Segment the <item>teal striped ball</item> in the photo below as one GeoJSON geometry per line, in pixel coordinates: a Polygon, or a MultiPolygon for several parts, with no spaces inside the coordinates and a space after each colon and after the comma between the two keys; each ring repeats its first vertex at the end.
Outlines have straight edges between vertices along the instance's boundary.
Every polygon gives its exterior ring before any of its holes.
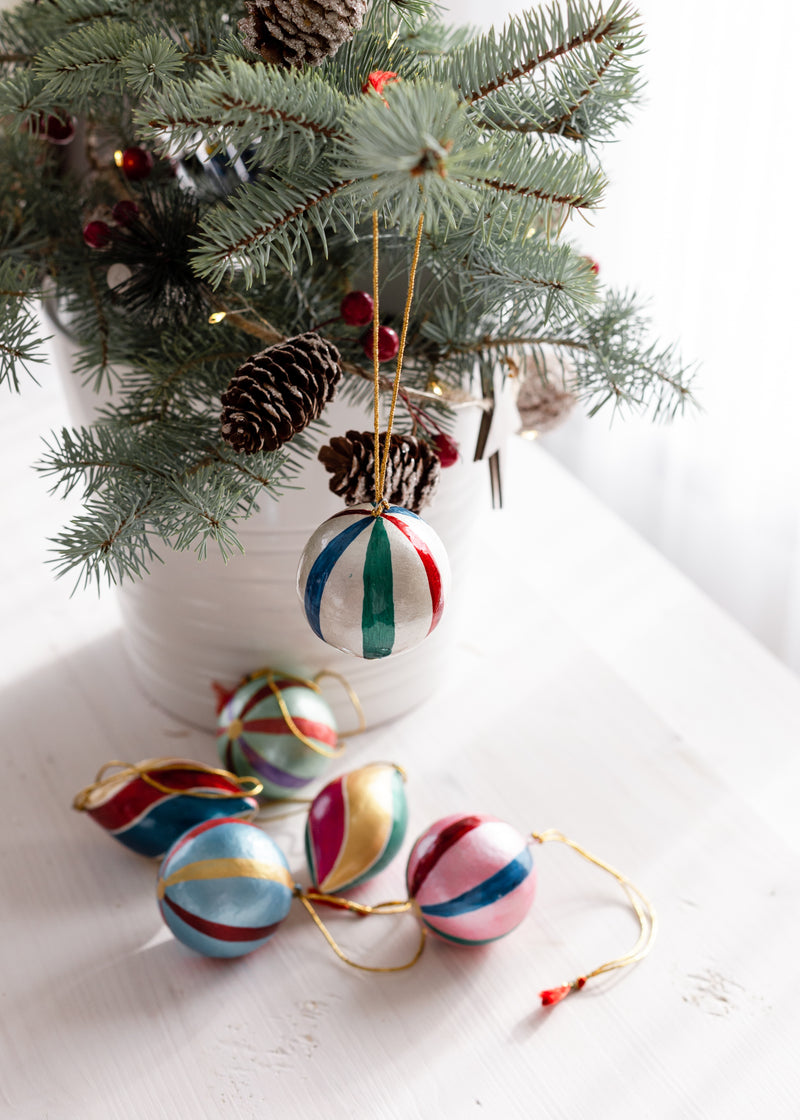
{"type": "Polygon", "coordinates": [[[329,766],[338,742],[336,720],[328,703],[320,693],[301,681],[290,677],[284,678],[276,670],[274,682],[295,726],[318,750],[313,749],[294,734],[286,722],[277,699],[268,681],[262,676],[257,676],[241,685],[226,702],[219,714],[217,746],[220,758],[227,769],[240,776],[255,776],[264,786],[262,797],[278,799],[291,797],[317,777],[329,766]]]}
{"type": "Polygon", "coordinates": [[[376,517],[369,506],[344,509],[323,523],[310,538],[301,557],[298,573],[298,591],[308,623],[319,638],[339,649],[367,659],[383,658],[415,647],[431,633],[440,620],[450,585],[449,565],[443,543],[431,527],[419,516],[401,507],[392,506],[376,517]]]}

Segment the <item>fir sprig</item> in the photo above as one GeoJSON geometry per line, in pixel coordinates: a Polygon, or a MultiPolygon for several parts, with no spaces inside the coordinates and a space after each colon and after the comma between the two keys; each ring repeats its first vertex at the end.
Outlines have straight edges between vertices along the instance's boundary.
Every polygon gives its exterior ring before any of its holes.
{"type": "Polygon", "coordinates": [[[32,367],[45,361],[47,356],[40,350],[44,340],[40,338],[38,321],[33,302],[42,295],[31,273],[12,259],[0,260],[0,385],[5,384],[17,392],[20,387],[20,371],[35,379],[32,367]]]}
{"type": "Polygon", "coordinates": [[[83,493],[83,511],[54,541],[54,564],[58,575],[76,572],[84,585],[107,578],[112,582],[145,574],[154,560],[160,560],[154,541],[179,550],[193,548],[201,559],[212,541],[226,557],[240,548],[234,525],[253,512],[260,494],[278,495],[296,473],[298,460],[289,453],[265,453],[243,459],[221,442],[205,417],[171,417],[138,428],[117,417],[113,408],[106,413],[104,422],[87,429],[65,430],[51,437],[38,469],[44,476],[55,476],[54,492],[65,494],[78,487],[83,493]]]}
{"type": "MultiPolygon", "coordinates": [[[[304,149],[284,151],[283,158],[288,165],[314,157],[316,143],[339,137],[346,100],[317,73],[305,74],[266,66],[261,62],[251,65],[241,60],[231,58],[214,66],[195,82],[167,85],[144,104],[136,116],[142,133],[169,155],[196,148],[201,129],[207,138],[242,152],[269,139],[271,156],[275,144],[292,145],[300,138],[309,146],[304,149]]],[[[269,162],[270,155],[254,153],[261,162],[269,162]]]]}

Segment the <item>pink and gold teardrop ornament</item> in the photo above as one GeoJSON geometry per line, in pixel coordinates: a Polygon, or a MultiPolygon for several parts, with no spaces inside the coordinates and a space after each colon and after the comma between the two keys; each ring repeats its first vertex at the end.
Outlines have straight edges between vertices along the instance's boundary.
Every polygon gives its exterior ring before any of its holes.
{"type": "Polygon", "coordinates": [[[361,884],[384,869],[399,851],[405,836],[408,816],[404,771],[394,764],[372,763],[330,781],[314,798],[309,811],[305,837],[307,861],[313,886],[322,893],[337,893],[361,884]]]}

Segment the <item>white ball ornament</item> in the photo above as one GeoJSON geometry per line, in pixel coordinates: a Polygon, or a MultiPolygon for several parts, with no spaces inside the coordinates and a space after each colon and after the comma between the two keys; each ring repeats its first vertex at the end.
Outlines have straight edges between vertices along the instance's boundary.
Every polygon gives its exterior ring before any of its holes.
{"type": "Polygon", "coordinates": [[[330,646],[366,659],[378,659],[408,650],[421,643],[438,625],[450,587],[450,569],[444,546],[435,531],[419,516],[399,506],[390,506],[377,515],[370,506],[344,509],[324,522],[308,540],[299,563],[297,587],[306,617],[313,631],[330,646]]]}

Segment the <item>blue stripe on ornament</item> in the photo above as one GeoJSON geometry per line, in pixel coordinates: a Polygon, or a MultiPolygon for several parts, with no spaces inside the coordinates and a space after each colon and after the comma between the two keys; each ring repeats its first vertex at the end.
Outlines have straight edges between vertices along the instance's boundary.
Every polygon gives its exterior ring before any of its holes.
{"type": "Polygon", "coordinates": [[[509,894],[526,879],[532,869],[533,861],[530,851],[525,847],[518,857],[509,862],[506,866],[479,885],[448,901],[432,905],[421,906],[421,910],[424,915],[434,917],[454,917],[489,905],[509,894]]]}
{"type": "Polygon", "coordinates": [[[217,817],[235,817],[252,812],[252,805],[242,798],[209,798],[198,801],[197,797],[179,796],[166,797],[150,808],[132,823],[110,833],[119,841],[138,853],[152,857],[164,855],[178,837],[199,822],[198,817],[209,819],[217,817]],[[203,805],[202,817],[198,807],[203,805]]]}
{"type": "Polygon", "coordinates": [[[386,512],[393,514],[402,514],[418,520],[423,520],[419,515],[404,507],[394,506],[389,506],[386,512]]]}
{"type": "Polygon", "coordinates": [[[423,917],[423,923],[430,929],[434,931],[437,936],[446,940],[452,943],[468,946],[478,946],[488,944],[506,935],[511,929],[492,937],[480,939],[462,938],[443,931],[436,926],[426,922],[423,917]]]}
{"type": "Polygon", "coordinates": [[[321,601],[325,586],[333,568],[350,544],[371,524],[373,519],[371,515],[366,515],[363,519],[345,529],[334,538],[329,543],[316,558],[307,578],[304,600],[305,611],[309,624],[318,637],[324,640],[320,622],[321,601]]]}

